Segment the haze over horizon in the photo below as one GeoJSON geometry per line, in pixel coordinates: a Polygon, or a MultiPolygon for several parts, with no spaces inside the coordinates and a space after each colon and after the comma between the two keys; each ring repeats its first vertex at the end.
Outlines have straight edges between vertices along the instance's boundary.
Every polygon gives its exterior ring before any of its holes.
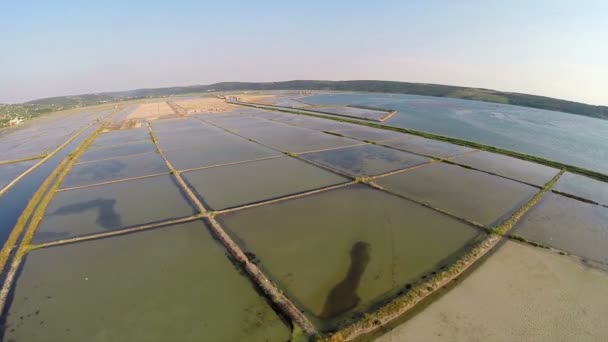
{"type": "Polygon", "coordinates": [[[608,78],[608,26],[605,22],[608,2],[590,1],[583,6],[569,1],[513,1],[507,6],[500,2],[474,1],[461,3],[440,0],[407,5],[400,1],[360,2],[337,1],[330,3],[315,0],[302,3],[271,1],[256,3],[237,1],[231,3],[183,1],[165,3],[158,1],[133,1],[126,3],[114,1],[82,3],[67,0],[53,2],[35,1],[6,3],[0,12],[0,103],[12,103],[53,96],[234,81],[268,82],[301,79],[341,80],[369,79],[443,84],[487,88],[503,91],[534,94],[599,105],[608,105],[608,94],[605,83],[608,78]]]}

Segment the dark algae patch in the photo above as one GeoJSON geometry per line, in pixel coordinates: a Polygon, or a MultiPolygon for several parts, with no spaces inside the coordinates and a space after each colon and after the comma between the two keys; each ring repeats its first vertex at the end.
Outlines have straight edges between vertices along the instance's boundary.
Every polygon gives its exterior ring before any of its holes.
{"type": "Polygon", "coordinates": [[[67,215],[77,213],[81,213],[87,211],[92,210],[97,212],[97,217],[95,221],[102,227],[108,229],[112,229],[118,226],[122,226],[121,216],[116,212],[115,208],[116,200],[112,199],[96,198],[96,199],[89,201],[67,205],[60,208],[49,214],[52,215],[67,215]]]}
{"type": "Polygon", "coordinates": [[[360,298],[357,293],[361,280],[363,274],[368,266],[370,259],[370,244],[362,241],[357,241],[353,246],[350,253],[351,263],[345,278],[332,289],[327,297],[323,310],[320,317],[324,319],[330,318],[348,311],[356,307],[360,303],[360,298]]]}

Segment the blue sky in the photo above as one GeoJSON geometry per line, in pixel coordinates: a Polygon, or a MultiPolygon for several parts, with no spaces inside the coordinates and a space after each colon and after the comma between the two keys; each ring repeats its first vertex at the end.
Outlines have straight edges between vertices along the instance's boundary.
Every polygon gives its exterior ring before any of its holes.
{"type": "Polygon", "coordinates": [[[0,102],[17,102],[41,97],[140,88],[213,83],[223,81],[275,81],[297,79],[376,79],[472,86],[543,95],[608,106],[608,40],[607,1],[521,1],[383,1],[211,1],[23,1],[0,2],[0,102]]]}

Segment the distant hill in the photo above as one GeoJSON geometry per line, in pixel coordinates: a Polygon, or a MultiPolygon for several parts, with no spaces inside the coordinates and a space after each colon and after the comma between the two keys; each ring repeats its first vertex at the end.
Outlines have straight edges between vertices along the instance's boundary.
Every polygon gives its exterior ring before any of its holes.
{"type": "Polygon", "coordinates": [[[247,82],[225,82],[208,85],[202,85],[147,89],[56,97],[35,100],[21,104],[0,106],[0,120],[7,110],[12,110],[26,108],[28,113],[46,113],[53,110],[64,109],[101,103],[134,99],[166,96],[215,91],[221,92],[230,91],[257,90],[323,90],[380,92],[456,98],[498,103],[502,103],[563,112],[604,119],[608,119],[608,106],[598,106],[541,96],[517,93],[503,92],[487,89],[452,86],[433,84],[367,80],[339,81],[299,80],[292,81],[259,83],[247,82]]]}

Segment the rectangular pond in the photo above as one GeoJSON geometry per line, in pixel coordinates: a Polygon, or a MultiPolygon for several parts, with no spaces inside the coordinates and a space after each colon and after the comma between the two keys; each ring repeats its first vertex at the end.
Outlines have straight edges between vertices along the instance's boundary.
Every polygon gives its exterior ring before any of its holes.
{"type": "Polygon", "coordinates": [[[590,200],[605,206],[608,206],[608,183],[604,182],[580,175],[566,172],[560,178],[553,188],[553,190],[588,200],[590,200]]]}
{"type": "Polygon", "coordinates": [[[420,137],[407,137],[379,142],[379,144],[390,147],[431,157],[442,158],[446,158],[455,156],[474,151],[474,149],[468,147],[452,144],[446,142],[420,137]]]}
{"type": "Polygon", "coordinates": [[[211,143],[182,149],[170,150],[165,152],[167,158],[177,170],[181,170],[223,164],[265,158],[283,154],[280,152],[234,135],[223,138],[219,138],[211,143]]]}
{"type": "Polygon", "coordinates": [[[377,179],[374,181],[387,190],[443,210],[456,216],[470,220],[486,226],[493,226],[499,224],[533,197],[540,190],[534,187],[510,180],[454,165],[443,163],[436,163],[429,166],[377,179]]]}
{"type": "Polygon", "coordinates": [[[159,153],[145,153],[131,156],[127,158],[118,158],[96,161],[80,164],[76,164],[62,182],[61,188],[67,188],[125,179],[168,172],[169,170],[159,153]]]}
{"type": "Polygon", "coordinates": [[[580,257],[604,264],[608,269],[608,208],[583,202],[553,193],[546,193],[542,200],[523,217],[512,232],[514,234],[536,242],[574,254],[580,257]]]}
{"type": "Polygon", "coordinates": [[[530,184],[542,187],[552,179],[560,170],[553,168],[544,165],[485,151],[480,151],[456,157],[452,160],[456,163],[468,166],[477,169],[530,184]]]}
{"type": "Polygon", "coordinates": [[[285,152],[297,153],[320,150],[339,147],[349,146],[361,144],[361,142],[356,140],[336,136],[308,129],[296,127],[284,126],[279,128],[270,127],[266,128],[253,129],[239,132],[243,136],[285,152]]]}
{"type": "Polygon", "coordinates": [[[218,220],[234,235],[238,242],[258,260],[260,266],[323,332],[349,322],[379,303],[401,291],[407,291],[411,284],[447,266],[473,242],[483,236],[479,230],[442,214],[414,203],[363,185],[355,185],[270,205],[257,207],[218,216],[218,220]]]}
{"type": "Polygon", "coordinates": [[[156,151],[156,147],[150,138],[146,140],[141,140],[121,145],[106,147],[89,149],[81,156],[78,162],[87,162],[127,156],[156,151]]]}
{"type": "Polygon", "coordinates": [[[291,157],[280,157],[270,159],[227,166],[217,167],[185,172],[181,175],[195,190],[204,203],[213,210],[219,210],[307,191],[347,182],[348,179],[291,157]]]}
{"type": "Polygon", "coordinates": [[[8,309],[4,339],[8,341],[60,341],[64,342],[143,341],[287,341],[290,337],[290,330],[256,291],[249,280],[240,273],[226,256],[226,251],[212,237],[201,221],[187,223],[109,238],[37,250],[29,254],[12,291],[8,309]]]}
{"type": "Polygon", "coordinates": [[[133,226],[193,215],[196,212],[183,193],[171,175],[161,175],[160,176],[57,192],[48,207],[41,223],[33,239],[34,243],[46,242],[71,237],[103,232],[133,226]]]}
{"type": "Polygon", "coordinates": [[[326,151],[307,153],[302,154],[301,157],[318,163],[326,166],[332,169],[340,171],[355,177],[362,176],[373,176],[428,163],[431,163],[430,159],[409,153],[381,146],[369,144],[365,145],[335,149],[326,151]]]}
{"type": "Polygon", "coordinates": [[[91,146],[94,147],[110,146],[115,145],[120,145],[140,140],[150,139],[149,130],[143,126],[142,128],[130,129],[124,130],[112,131],[100,134],[96,139],[91,146]]]}
{"type": "Polygon", "coordinates": [[[218,129],[212,131],[205,129],[197,129],[199,128],[180,132],[168,132],[161,134],[156,134],[159,145],[164,151],[187,148],[198,146],[220,144],[227,140],[238,140],[237,137],[225,131],[218,129]]]}

